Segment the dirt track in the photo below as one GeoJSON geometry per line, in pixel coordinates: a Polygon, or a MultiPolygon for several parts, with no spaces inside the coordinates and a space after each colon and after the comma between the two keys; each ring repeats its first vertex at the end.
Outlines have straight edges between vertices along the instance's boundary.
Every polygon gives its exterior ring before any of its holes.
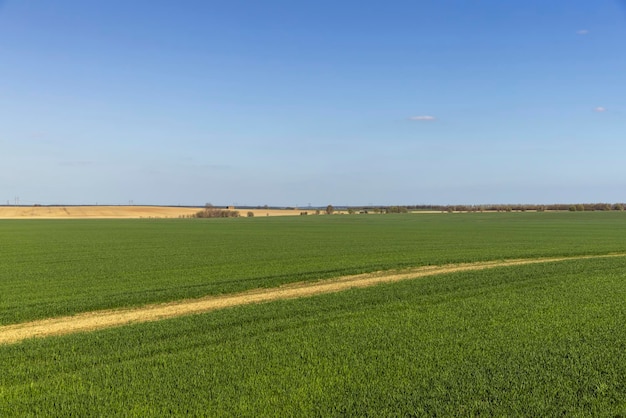
{"type": "Polygon", "coordinates": [[[207,312],[224,308],[283,299],[291,299],[336,292],[352,288],[362,288],[379,284],[442,274],[449,273],[481,270],[498,267],[522,265],[580,259],[616,257],[624,257],[625,253],[605,255],[530,259],[519,259],[433,266],[427,266],[395,271],[386,271],[348,276],[315,282],[294,283],[276,288],[258,289],[236,294],[208,297],[197,299],[177,301],[163,304],[148,305],[141,307],[81,313],[73,316],[53,318],[24,323],[0,326],[0,344],[16,343],[29,338],[50,336],[90,331],[136,323],[154,321],[182,316],[207,312]]]}

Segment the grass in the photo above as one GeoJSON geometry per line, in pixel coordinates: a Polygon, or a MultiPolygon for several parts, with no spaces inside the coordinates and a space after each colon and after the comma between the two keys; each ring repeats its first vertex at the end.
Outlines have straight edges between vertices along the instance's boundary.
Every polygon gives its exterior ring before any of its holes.
{"type": "Polygon", "coordinates": [[[259,287],[271,287],[286,283],[401,267],[524,257],[596,254],[626,251],[626,214],[619,212],[588,212],[584,213],[513,213],[389,215],[191,220],[13,220],[0,221],[1,252],[0,263],[0,325],[94,310],[197,297],[210,294],[231,293],[259,287]]]}
{"type": "MultiPolygon", "coordinates": [[[[279,416],[374,415],[378,416],[523,415],[626,416],[626,326],[626,258],[580,260],[505,268],[441,276],[310,298],[229,309],[213,313],[82,334],[36,340],[0,347],[0,416],[136,415],[279,416]]],[[[275,286],[283,283],[400,267],[511,258],[598,254],[626,251],[624,213],[427,214],[396,216],[353,216],[203,220],[0,221],[0,324],[99,309],[275,286]]]]}
{"type": "Polygon", "coordinates": [[[201,315],[82,334],[28,341],[12,346],[0,346],[0,416],[74,415],[127,416],[196,415],[213,416],[471,416],[475,415],[550,416],[624,416],[626,412],[626,303],[626,258],[569,261],[446,275],[303,299],[234,308],[201,315]]]}

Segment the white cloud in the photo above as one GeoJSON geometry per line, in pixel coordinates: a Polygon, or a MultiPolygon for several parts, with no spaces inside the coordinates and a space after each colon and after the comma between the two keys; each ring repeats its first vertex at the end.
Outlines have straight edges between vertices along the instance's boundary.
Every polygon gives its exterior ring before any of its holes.
{"type": "Polygon", "coordinates": [[[417,121],[433,121],[437,119],[433,116],[427,115],[420,115],[418,116],[414,116],[410,117],[410,120],[417,121]]]}
{"type": "Polygon", "coordinates": [[[594,111],[597,112],[605,112],[607,109],[604,107],[599,106],[599,107],[594,108],[594,111]]]}
{"type": "Polygon", "coordinates": [[[586,29],[582,29],[575,32],[579,35],[585,35],[589,34],[590,31],[586,29]]]}

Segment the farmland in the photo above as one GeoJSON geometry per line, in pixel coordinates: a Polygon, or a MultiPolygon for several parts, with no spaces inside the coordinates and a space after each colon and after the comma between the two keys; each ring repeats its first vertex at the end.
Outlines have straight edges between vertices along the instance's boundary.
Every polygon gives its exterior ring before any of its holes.
{"type": "MultiPolygon", "coordinates": [[[[308,298],[237,307],[180,318],[0,346],[0,415],[136,414],[279,415],[377,415],[496,414],[549,415],[554,414],[617,415],[626,413],[625,376],[626,257],[578,259],[446,274],[308,298]]],[[[603,213],[519,213],[350,216],[197,220],[28,220],[0,222],[3,245],[0,263],[0,325],[15,324],[37,319],[231,293],[369,272],[422,266],[525,258],[600,255],[626,252],[626,216],[620,212],[603,213]]]]}

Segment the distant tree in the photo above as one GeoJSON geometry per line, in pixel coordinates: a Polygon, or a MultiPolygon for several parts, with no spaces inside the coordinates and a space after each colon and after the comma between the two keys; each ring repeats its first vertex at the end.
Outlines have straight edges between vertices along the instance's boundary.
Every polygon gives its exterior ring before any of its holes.
{"type": "Polygon", "coordinates": [[[330,215],[333,214],[334,210],[334,207],[332,205],[328,205],[326,208],[326,214],[330,215]]]}
{"type": "Polygon", "coordinates": [[[615,210],[622,211],[624,210],[624,205],[621,203],[617,203],[613,205],[613,209],[615,210]]]}
{"type": "Polygon", "coordinates": [[[387,213],[408,213],[408,208],[405,206],[391,206],[387,208],[387,213]]]}
{"type": "Polygon", "coordinates": [[[254,217],[254,212],[250,211],[247,212],[247,217],[254,217]]]}
{"type": "Polygon", "coordinates": [[[220,218],[235,217],[239,217],[240,213],[237,211],[215,208],[211,204],[207,204],[207,206],[202,210],[193,215],[193,217],[198,218],[220,218]]]}
{"type": "Polygon", "coordinates": [[[347,208],[348,214],[354,214],[355,212],[356,211],[352,208],[348,208],[348,210],[347,208]]]}

